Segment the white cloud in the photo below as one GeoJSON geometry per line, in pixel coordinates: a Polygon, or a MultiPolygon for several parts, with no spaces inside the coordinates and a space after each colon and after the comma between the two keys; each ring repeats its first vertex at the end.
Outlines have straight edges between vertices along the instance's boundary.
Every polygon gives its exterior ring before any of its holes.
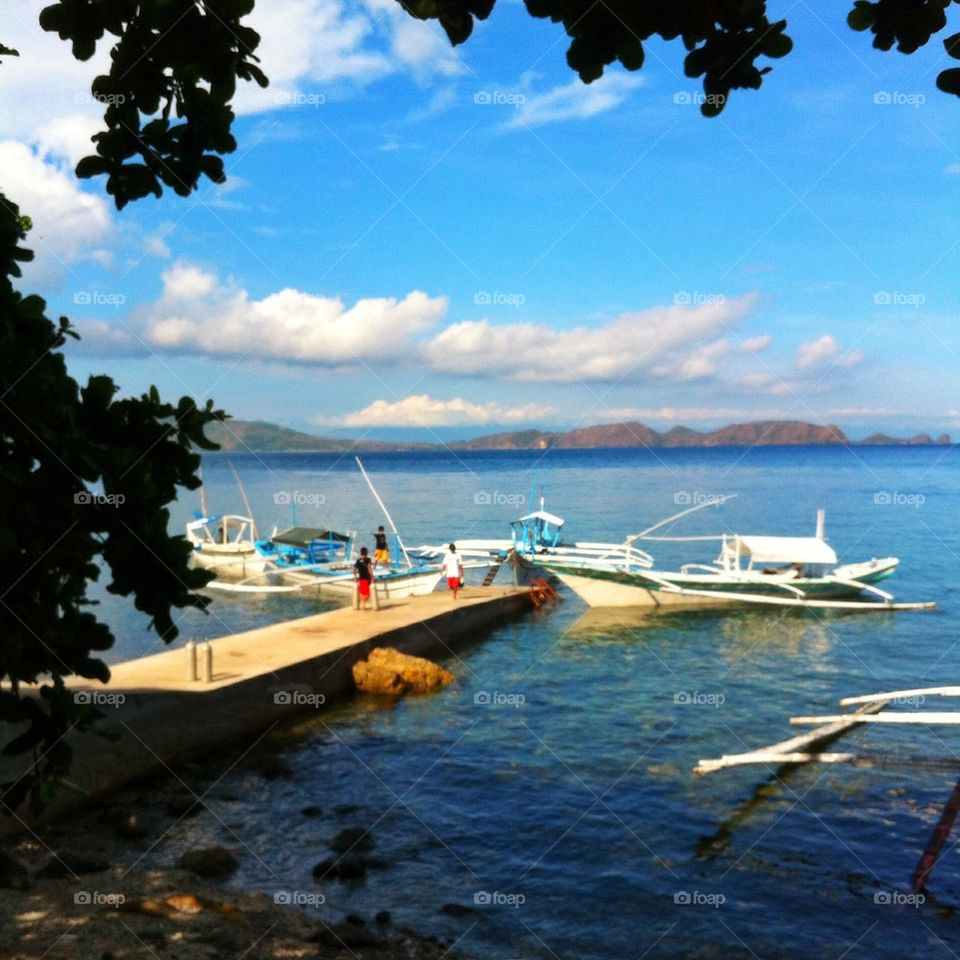
{"type": "Polygon", "coordinates": [[[186,263],[176,263],[163,273],[163,294],[155,304],[139,312],[138,319],[144,326],[144,339],[156,348],[217,356],[238,356],[251,352],[257,359],[302,362],[324,365],[360,363],[366,360],[402,360],[412,354],[414,338],[432,329],[447,311],[447,299],[413,291],[400,301],[395,298],[364,298],[347,308],[339,298],[314,295],[287,288],[259,300],[249,298],[247,291],[233,284],[221,284],[215,274],[186,263]]]}
{"type": "Polygon", "coordinates": [[[239,83],[234,103],[237,114],[258,113],[291,104],[293,96],[319,87],[322,92],[339,83],[362,85],[389,74],[393,67],[385,54],[365,47],[373,32],[372,23],[363,11],[349,10],[338,0],[271,0],[271,3],[259,3],[245,22],[260,34],[261,40],[256,52],[262,69],[271,81],[265,90],[252,83],[239,83]]]}
{"type": "Polygon", "coordinates": [[[688,381],[705,379],[714,376],[716,372],[716,361],[730,351],[730,344],[725,338],[712,343],[694,348],[690,353],[674,358],[672,363],[657,364],[651,371],[658,378],[678,381],[688,381]]]}
{"type": "Polygon", "coordinates": [[[797,365],[801,370],[828,364],[832,366],[851,367],[861,362],[864,358],[863,350],[855,350],[843,355],[841,345],[832,335],[826,334],[815,340],[802,343],[797,353],[797,365]]]}
{"type": "Polygon", "coordinates": [[[759,298],[755,293],[710,304],[661,308],[625,314],[599,327],[557,331],[544,325],[521,323],[494,326],[489,320],[464,321],[448,326],[427,344],[424,352],[436,369],[447,373],[534,382],[573,382],[636,378],[648,373],[663,379],[690,379],[711,375],[715,359],[729,347],[715,337],[750,312],[759,298]]]}
{"type": "Polygon", "coordinates": [[[768,372],[755,371],[744,374],[736,380],[736,386],[749,393],[759,393],[774,396],[787,396],[802,392],[805,388],[805,384],[798,380],[768,372]]]}
{"type": "Polygon", "coordinates": [[[751,311],[759,297],[755,293],[710,304],[672,306],[625,314],[603,323],[562,330],[544,324],[518,323],[495,325],[488,320],[447,322],[448,299],[413,290],[402,297],[363,297],[350,306],[338,298],[286,288],[256,300],[238,283],[221,280],[213,271],[182,261],[171,264],[162,275],[163,289],[158,301],[133,309],[129,321],[144,343],[157,350],[214,357],[250,356],[251,360],[324,366],[355,366],[375,362],[384,370],[427,367],[436,374],[528,383],[649,382],[681,383],[719,376],[720,359],[740,353],[723,334],[751,311]]]}
{"type": "Polygon", "coordinates": [[[74,114],[50,119],[37,127],[31,139],[37,144],[41,155],[63,158],[69,161],[71,167],[75,167],[81,158],[95,153],[95,146],[90,138],[102,127],[102,119],[94,115],[74,114]]]}
{"type": "Polygon", "coordinates": [[[773,342],[773,337],[768,334],[764,334],[742,341],[738,348],[745,353],[757,353],[765,351],[773,342]]]}
{"type": "Polygon", "coordinates": [[[751,310],[757,300],[756,294],[700,306],[676,306],[626,314],[598,326],[562,330],[528,323],[494,325],[488,320],[455,322],[440,327],[448,312],[448,299],[414,291],[401,298],[364,298],[347,308],[340,299],[286,288],[257,301],[236,284],[221,282],[214,273],[180,261],[163,273],[163,293],[157,302],[136,312],[145,340],[158,349],[221,356],[243,355],[254,346],[257,358],[320,365],[359,363],[372,359],[393,366],[427,365],[437,373],[522,382],[635,381],[644,377],[679,383],[715,376],[719,359],[732,351],[731,343],[720,335],[751,310]]]}
{"type": "Polygon", "coordinates": [[[343,0],[272,0],[259,4],[245,21],[262,36],[256,53],[271,84],[264,90],[251,83],[239,84],[234,102],[237,114],[252,114],[296,105],[298,96],[322,94],[329,99],[342,99],[356,89],[402,70],[421,80],[431,76],[452,77],[464,72],[460,59],[437,26],[410,17],[395,0],[365,0],[361,3],[348,3],[343,0]]]}
{"type": "Polygon", "coordinates": [[[420,20],[409,15],[396,0],[363,0],[364,5],[372,12],[378,22],[386,22],[389,26],[392,53],[399,62],[422,77],[434,73],[447,77],[454,77],[466,72],[465,66],[437,22],[420,20]]]}
{"type": "Polygon", "coordinates": [[[890,416],[907,416],[911,415],[907,411],[890,408],[876,407],[878,408],[864,407],[843,407],[830,409],[827,415],[837,417],[867,417],[890,416]]]}
{"type": "Polygon", "coordinates": [[[432,427],[471,424],[510,424],[524,422],[537,422],[554,412],[552,407],[530,404],[515,406],[505,406],[493,401],[477,404],[458,398],[443,400],[434,398],[427,394],[409,396],[396,402],[378,400],[362,409],[332,420],[328,419],[319,421],[327,425],[339,425],[351,427],[372,426],[432,427]]]}
{"type": "Polygon", "coordinates": [[[797,354],[797,364],[800,369],[816,365],[833,358],[839,354],[841,349],[837,340],[832,335],[824,335],[816,340],[803,342],[800,347],[797,354]]]}
{"type": "Polygon", "coordinates": [[[102,198],[82,191],[72,173],[55,162],[46,162],[26,144],[13,140],[0,141],[0,180],[5,194],[19,205],[22,214],[30,216],[34,222],[25,244],[36,254],[34,263],[24,266],[24,276],[34,283],[53,283],[62,279],[73,264],[85,259],[104,260],[102,245],[110,241],[113,225],[109,208],[102,198]]]}
{"type": "Polygon", "coordinates": [[[50,150],[75,162],[79,155],[92,152],[91,145],[83,140],[95,131],[96,118],[102,115],[103,107],[91,98],[90,89],[92,78],[109,70],[109,55],[106,43],[99,44],[97,52],[91,60],[81,63],[72,57],[69,44],[40,28],[38,21],[40,11],[48,4],[47,0],[22,0],[16,4],[4,4],[0,12],[0,35],[4,43],[19,51],[20,57],[4,58],[2,66],[4,94],[0,99],[0,129],[6,137],[32,143],[42,143],[44,151],[50,150]]]}
{"type": "Polygon", "coordinates": [[[608,72],[592,84],[585,84],[578,78],[542,94],[523,93],[524,100],[516,106],[516,114],[505,124],[509,128],[532,127],[574,119],[584,119],[617,107],[636,89],[643,83],[639,76],[608,72]]]}

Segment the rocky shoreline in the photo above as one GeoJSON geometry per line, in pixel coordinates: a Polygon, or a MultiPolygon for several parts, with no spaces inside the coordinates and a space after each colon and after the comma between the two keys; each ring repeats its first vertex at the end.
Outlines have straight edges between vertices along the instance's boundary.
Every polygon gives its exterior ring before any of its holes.
{"type": "Polygon", "coordinates": [[[316,891],[278,891],[272,896],[238,890],[227,883],[237,864],[232,852],[219,846],[189,851],[165,867],[144,861],[148,853],[177,821],[201,811],[194,794],[178,783],[158,783],[127,792],[16,837],[7,837],[0,852],[0,956],[6,960],[131,960],[148,956],[184,960],[207,960],[214,957],[243,957],[247,960],[312,957],[368,957],[377,960],[436,960],[459,957],[439,940],[393,924],[385,910],[367,918],[352,914],[336,918],[324,911],[321,881],[363,866],[374,840],[360,827],[342,829],[314,872],[316,891]]]}

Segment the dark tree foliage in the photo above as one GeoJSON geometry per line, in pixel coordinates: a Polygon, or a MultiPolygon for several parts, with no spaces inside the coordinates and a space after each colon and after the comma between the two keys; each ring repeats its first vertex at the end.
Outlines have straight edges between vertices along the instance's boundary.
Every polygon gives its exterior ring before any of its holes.
{"type": "Polygon", "coordinates": [[[92,80],[92,95],[104,105],[105,130],[95,135],[96,154],[81,159],[76,172],[81,178],[107,174],[106,191],[113,196],[117,207],[150,194],[160,197],[163,184],[185,197],[195,188],[202,174],[218,184],[225,180],[222,156],[237,149],[231,130],[234,115],[230,106],[238,78],[267,86],[267,79],[254,62],[260,35],[239,21],[253,9],[254,0],[161,0],[61,0],[41,11],[40,26],[71,42],[73,55],[81,61],[91,58],[104,34],[111,34],[111,71],[92,80]]]}
{"type": "MultiPolygon", "coordinates": [[[[254,8],[254,0],[60,0],[41,11],[41,26],[71,43],[74,56],[86,61],[106,36],[112,45],[110,73],[92,79],[92,94],[104,104],[105,129],[95,135],[96,153],[79,161],[76,174],[82,177],[107,176],[106,188],[119,206],[148,195],[161,196],[164,185],[188,196],[203,175],[218,183],[225,179],[222,156],[235,150],[231,103],[238,79],[268,84],[255,55],[260,35],[241,22],[254,8]]],[[[765,0],[524,0],[529,14],[561,24],[570,39],[566,60],[586,83],[597,80],[614,61],[633,71],[644,64],[644,42],[654,37],[683,43],[685,74],[702,80],[705,95],[700,110],[708,117],[721,113],[734,89],[759,89],[771,67],[757,62],[786,56],[793,47],[785,19],[770,21],[765,0]]],[[[912,53],[947,25],[946,10],[956,0],[856,0],[846,19],[852,30],[872,32],[875,48],[912,53]]],[[[455,45],[470,37],[475,21],[488,18],[496,0],[397,0],[412,17],[437,20],[455,45]]],[[[960,96],[960,67],[942,71],[936,81],[941,90],[960,96]]],[[[959,33],[943,41],[948,55],[960,59],[959,33]]],[[[0,57],[13,53],[0,46],[0,57]]]]}
{"type": "Polygon", "coordinates": [[[167,504],[176,498],[176,487],[197,488],[200,457],[190,448],[217,449],[204,435],[205,425],[224,416],[209,403],[202,410],[187,396],[175,406],[161,402],[155,387],[142,397],[117,400],[115,383],[107,376],[92,376],[82,389],[68,374],[61,346],[74,334],[65,316],[55,324],[45,317],[45,300],[17,293],[12,282],[33,254],[21,246],[30,223],[14,204],[0,194],[0,682],[0,720],[15,725],[16,735],[3,746],[4,765],[27,771],[0,784],[0,805],[12,811],[30,795],[39,804],[51,784],[69,769],[70,751],[63,735],[74,726],[84,728],[97,716],[90,706],[76,702],[63,685],[63,676],[73,674],[107,683],[110,671],[95,654],[110,648],[115,640],[108,627],[97,620],[86,591],[103,569],[110,572],[109,592],[134,598],[137,608],[148,614],[157,633],[168,642],[178,634],[171,615],[174,608],[207,604],[192,591],[209,581],[210,573],[188,569],[190,549],[183,536],[169,537],[167,504]],[[40,697],[21,696],[23,684],[41,683],[40,697]]]}
{"type": "MultiPolygon", "coordinates": [[[[607,66],[617,61],[628,70],[640,70],[644,61],[643,43],[655,35],[667,41],[680,39],[687,52],[684,62],[686,76],[703,79],[705,97],[700,110],[708,117],[721,113],[733,89],[759,89],[769,66],[756,66],[759,58],[777,59],[790,53],[793,42],[786,33],[786,20],[769,21],[766,0],[542,0],[524,0],[530,15],[562,24],[570,40],[566,61],[587,84],[599,78],[607,66]]],[[[873,32],[875,48],[912,53],[946,26],[946,10],[955,0],[857,0],[847,19],[852,30],[873,32]]],[[[495,0],[397,0],[414,18],[438,20],[453,44],[461,44],[471,35],[475,20],[485,20],[492,12],[495,0]]],[[[946,92],[960,95],[960,69],[949,69],[938,75],[937,85],[946,92]]],[[[949,54],[960,60],[960,33],[943,42],[949,54]]]]}

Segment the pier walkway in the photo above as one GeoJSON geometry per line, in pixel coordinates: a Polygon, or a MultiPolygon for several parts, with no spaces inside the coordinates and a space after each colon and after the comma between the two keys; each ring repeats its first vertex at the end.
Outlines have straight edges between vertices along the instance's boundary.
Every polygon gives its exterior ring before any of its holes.
{"type": "MultiPolygon", "coordinates": [[[[461,590],[455,602],[447,591],[382,603],[380,610],[339,609],[211,640],[212,680],[188,680],[188,655],[183,645],[149,656],[113,665],[109,685],[73,677],[65,681],[78,697],[85,697],[105,715],[95,729],[106,736],[71,734],[69,738],[75,757],[69,779],[88,795],[98,796],[202,754],[233,744],[243,752],[276,723],[291,717],[313,715],[328,704],[355,692],[351,668],[375,647],[388,646],[408,654],[443,658],[499,623],[534,609],[528,588],[470,587],[461,590]]],[[[77,804],[83,795],[61,793],[55,812],[77,804]]]]}

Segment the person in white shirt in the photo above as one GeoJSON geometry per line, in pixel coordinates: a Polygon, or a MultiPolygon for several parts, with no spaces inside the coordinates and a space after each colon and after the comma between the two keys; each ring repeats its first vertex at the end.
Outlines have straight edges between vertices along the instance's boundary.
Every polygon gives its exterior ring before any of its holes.
{"type": "Polygon", "coordinates": [[[455,544],[451,543],[449,546],[449,551],[444,557],[442,564],[443,572],[447,579],[448,586],[452,592],[453,599],[456,600],[458,591],[463,577],[463,566],[461,558],[456,552],[455,544]]]}

